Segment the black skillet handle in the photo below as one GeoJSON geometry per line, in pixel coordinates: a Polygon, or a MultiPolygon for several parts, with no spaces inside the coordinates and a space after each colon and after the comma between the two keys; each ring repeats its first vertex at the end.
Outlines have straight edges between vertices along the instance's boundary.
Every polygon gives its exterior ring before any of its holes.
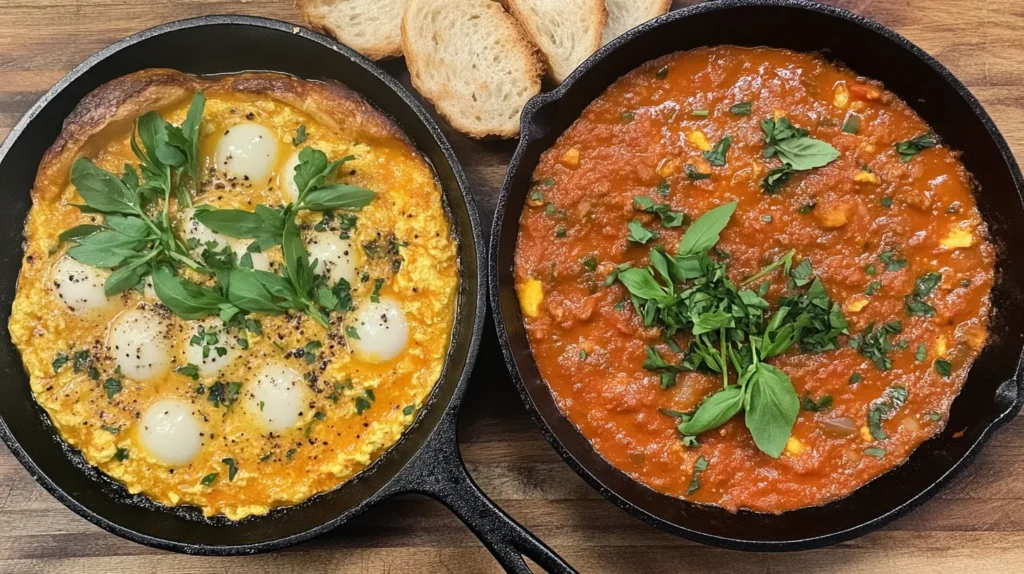
{"type": "Polygon", "coordinates": [[[522,557],[528,557],[550,573],[577,573],[574,569],[547,546],[492,502],[470,477],[459,452],[456,435],[456,412],[448,412],[425,444],[388,490],[390,494],[405,492],[417,492],[434,498],[454,512],[490,551],[501,566],[508,572],[519,574],[532,574],[522,557]]]}

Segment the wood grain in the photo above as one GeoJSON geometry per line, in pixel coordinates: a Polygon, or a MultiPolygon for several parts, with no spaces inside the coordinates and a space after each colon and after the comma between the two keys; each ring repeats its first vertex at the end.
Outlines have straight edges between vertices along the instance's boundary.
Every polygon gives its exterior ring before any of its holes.
{"type": "MultiPolygon", "coordinates": [[[[1019,418],[1000,433],[970,469],[932,502],[879,532],[824,550],[778,555],[752,555],[711,548],[676,538],[643,524],[599,497],[558,458],[528,417],[509,380],[493,336],[486,338],[459,425],[462,451],[474,477],[494,500],[583,572],[838,572],[861,573],[955,571],[1006,572],[1024,569],[1024,419],[1019,418]]],[[[42,490],[5,449],[0,454],[0,572],[67,572],[72,573],[157,571],[226,573],[259,571],[306,572],[493,572],[499,567],[465,527],[438,503],[421,497],[405,496],[387,501],[331,533],[295,548],[256,557],[213,558],[182,556],[137,545],[107,533],[81,519],[42,490]]],[[[145,0],[0,0],[0,137],[5,137],[20,117],[40,95],[88,55],[129,34],[163,22],[205,14],[245,13],[301,22],[298,12],[289,1],[145,0]]],[[[944,63],[978,96],[1018,154],[1024,153],[1024,99],[1024,3],[1019,0],[850,0],[829,2],[866,15],[899,31],[944,63]]],[[[466,171],[488,227],[513,142],[476,143],[446,130],[466,171]]],[[[396,60],[384,67],[409,86],[403,64],[396,60]]]]}

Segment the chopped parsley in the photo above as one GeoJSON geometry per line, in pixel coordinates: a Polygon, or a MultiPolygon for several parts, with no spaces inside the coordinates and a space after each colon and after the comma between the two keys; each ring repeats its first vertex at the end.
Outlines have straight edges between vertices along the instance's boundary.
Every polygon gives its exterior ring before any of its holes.
{"type": "Polygon", "coordinates": [[[193,380],[199,380],[199,374],[197,365],[190,363],[185,365],[177,367],[173,370],[178,373],[182,375],[190,378],[193,380]]]}
{"type": "Polygon", "coordinates": [[[211,473],[201,478],[201,484],[204,486],[209,487],[214,484],[218,477],[219,473],[211,473]]]}
{"type": "Polygon", "coordinates": [[[64,353],[58,353],[54,358],[51,364],[55,374],[69,362],[70,358],[64,353]]]}
{"type": "Polygon", "coordinates": [[[103,388],[105,389],[108,399],[108,400],[112,400],[115,395],[122,391],[123,387],[121,381],[115,378],[108,378],[103,384],[103,388]]]}
{"type": "Polygon", "coordinates": [[[234,480],[238,470],[236,462],[233,458],[223,458],[221,462],[227,466],[228,470],[229,482],[234,480]]]}
{"type": "Polygon", "coordinates": [[[299,124],[301,125],[297,128],[295,136],[293,136],[292,141],[293,145],[297,147],[306,141],[307,135],[306,126],[303,124],[299,124]]]}

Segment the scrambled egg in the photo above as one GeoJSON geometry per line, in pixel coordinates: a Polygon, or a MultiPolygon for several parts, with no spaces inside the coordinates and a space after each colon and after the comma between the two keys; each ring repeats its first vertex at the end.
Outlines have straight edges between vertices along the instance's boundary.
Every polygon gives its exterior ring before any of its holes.
{"type": "MultiPolygon", "coordinates": [[[[9,328],[31,378],[32,391],[64,439],[91,463],[135,492],[167,505],[194,504],[207,515],[223,514],[232,519],[264,514],[274,507],[294,504],[344,483],[393,445],[413,420],[442,372],[453,324],[458,280],[456,247],[433,172],[411,145],[397,136],[368,141],[344,118],[331,128],[304,112],[273,99],[233,93],[208,94],[198,150],[207,170],[197,203],[250,210],[257,204],[280,205],[287,201],[285,175],[290,157],[304,145],[320,149],[332,160],[354,154],[337,178],[376,191],[376,199],[359,213],[350,233],[357,279],[352,283],[353,314],[378,298],[394,302],[391,310],[404,316],[408,334],[393,359],[358,354],[347,314],[333,315],[329,330],[302,314],[249,315],[260,324],[221,330],[212,340],[204,339],[199,321],[182,319],[163,308],[150,287],[128,290],[112,298],[105,310],[89,316],[76,313],[72,301],[62,298],[54,268],[66,255],[57,234],[78,224],[102,222],[102,216],[82,213],[72,205],[84,203],[73,185],[33,190],[34,204],[26,225],[26,250],[9,328]],[[251,181],[221,174],[214,159],[220,139],[243,120],[260,124],[272,132],[277,148],[267,180],[251,181]],[[153,338],[130,339],[148,333],[146,324],[120,326],[128,313],[140,313],[159,328],[153,338]],[[138,381],[127,376],[124,365],[141,368],[138,381]],[[301,124],[308,136],[303,144],[292,143],[301,124]],[[126,340],[136,357],[124,357],[126,340]],[[385,249],[386,258],[370,251],[385,249]]],[[[138,163],[129,146],[130,125],[112,125],[91,139],[82,152],[103,169],[120,174],[124,163],[138,163]]],[[[175,126],[183,122],[188,102],[159,112],[175,126]]],[[[280,246],[264,252],[269,270],[280,270],[280,246]]],[[[305,212],[299,220],[307,232],[321,220],[321,213],[305,212]]],[[[366,347],[370,338],[364,330],[361,340],[366,347]]]]}

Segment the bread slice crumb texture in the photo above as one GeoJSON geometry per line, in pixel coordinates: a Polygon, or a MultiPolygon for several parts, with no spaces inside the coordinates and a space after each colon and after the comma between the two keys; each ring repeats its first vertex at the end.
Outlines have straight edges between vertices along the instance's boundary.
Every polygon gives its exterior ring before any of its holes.
{"type": "Polygon", "coordinates": [[[507,0],[510,12],[519,22],[530,38],[540,49],[547,63],[549,75],[555,82],[560,83],[587,58],[601,46],[602,32],[605,27],[607,16],[604,0],[507,0]]]}
{"type": "Polygon", "coordinates": [[[373,60],[400,56],[402,52],[401,47],[401,19],[407,0],[298,0],[298,5],[309,25],[332,36],[339,41],[373,60]]]}
{"type": "Polygon", "coordinates": [[[480,138],[489,136],[516,137],[520,130],[520,114],[525,103],[540,91],[544,65],[534,47],[511,16],[496,2],[489,0],[408,0],[401,27],[402,44],[413,87],[436,106],[438,112],[456,129],[471,136],[480,138]]]}
{"type": "Polygon", "coordinates": [[[602,45],[606,44],[623,33],[645,22],[668,12],[671,6],[671,0],[605,0],[608,16],[608,20],[603,32],[602,45]]]}

